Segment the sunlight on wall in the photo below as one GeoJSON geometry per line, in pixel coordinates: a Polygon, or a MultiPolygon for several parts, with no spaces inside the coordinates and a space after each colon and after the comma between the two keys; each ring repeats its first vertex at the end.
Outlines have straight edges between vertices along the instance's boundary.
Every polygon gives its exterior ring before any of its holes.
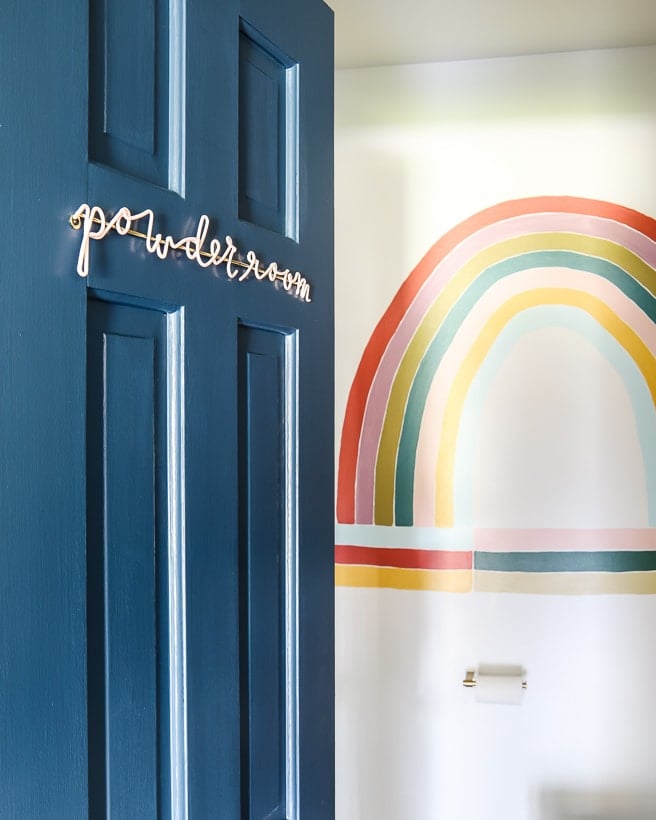
{"type": "MultiPolygon", "coordinates": [[[[654,797],[650,730],[656,725],[656,703],[649,684],[656,673],[656,646],[648,637],[656,623],[656,596],[601,595],[593,596],[428,592],[338,587],[336,591],[337,820],[570,820],[583,807],[600,820],[623,802],[624,820],[641,819],[654,797]],[[522,707],[482,706],[460,684],[465,669],[484,663],[518,663],[526,667],[529,689],[522,707]]],[[[656,218],[656,101],[643,77],[656,73],[656,48],[340,72],[336,84],[336,418],[339,443],[348,393],[367,342],[402,282],[435,241],[472,214],[503,201],[536,196],[576,196],[615,202],[656,218]]],[[[579,324],[560,311],[556,325],[553,310],[536,314],[498,364],[477,406],[475,425],[468,426],[466,407],[460,434],[468,451],[467,474],[455,474],[460,519],[480,527],[643,528],[652,525],[647,494],[655,464],[644,463],[653,405],[641,379],[604,336],[591,346],[579,324]]]]}

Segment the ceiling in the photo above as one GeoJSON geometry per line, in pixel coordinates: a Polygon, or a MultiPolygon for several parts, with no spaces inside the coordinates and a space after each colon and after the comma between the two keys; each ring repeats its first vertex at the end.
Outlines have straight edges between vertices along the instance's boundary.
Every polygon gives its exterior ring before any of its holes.
{"type": "Polygon", "coordinates": [[[325,0],[335,11],[336,69],[495,57],[656,44],[656,0],[400,0],[325,0]]]}

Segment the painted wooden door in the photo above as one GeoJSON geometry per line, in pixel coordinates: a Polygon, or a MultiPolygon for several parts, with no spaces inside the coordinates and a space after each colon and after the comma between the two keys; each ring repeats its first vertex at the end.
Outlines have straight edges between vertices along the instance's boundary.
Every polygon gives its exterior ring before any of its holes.
{"type": "Polygon", "coordinates": [[[15,820],[42,818],[320,820],[333,816],[332,18],[321,0],[96,0],[47,3],[5,3],[0,16],[0,533],[0,817],[15,820]],[[100,240],[104,224],[123,207],[117,228],[100,240]]]}

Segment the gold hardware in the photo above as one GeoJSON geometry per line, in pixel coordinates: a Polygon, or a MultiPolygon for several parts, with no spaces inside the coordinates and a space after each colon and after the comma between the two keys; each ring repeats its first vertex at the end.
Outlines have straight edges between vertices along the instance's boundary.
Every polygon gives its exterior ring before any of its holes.
{"type": "MultiPolygon", "coordinates": [[[[477,682],[475,676],[475,672],[472,670],[467,670],[465,677],[462,682],[462,685],[468,688],[472,688],[477,686],[477,682]]],[[[527,688],[527,682],[523,680],[522,687],[525,691],[527,688]]]]}
{"type": "Polygon", "coordinates": [[[471,688],[476,686],[476,681],[474,675],[475,674],[473,670],[467,670],[465,678],[463,681],[463,686],[471,688]]]}

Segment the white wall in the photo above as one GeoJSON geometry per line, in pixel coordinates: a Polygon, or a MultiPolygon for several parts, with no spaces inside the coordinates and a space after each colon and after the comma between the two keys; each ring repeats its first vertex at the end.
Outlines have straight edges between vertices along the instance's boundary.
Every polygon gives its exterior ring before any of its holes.
{"type": "MultiPolygon", "coordinates": [[[[629,820],[656,815],[652,801],[656,770],[651,737],[656,728],[656,640],[656,596],[542,596],[475,593],[459,594],[337,587],[336,592],[337,819],[342,820],[562,820],[583,816],[629,820]],[[484,663],[519,663],[527,668],[529,687],[522,707],[480,705],[460,684],[466,668],[484,663]]],[[[656,74],[656,47],[650,48],[338,72],[336,84],[336,392],[337,442],[351,380],[372,330],[403,280],[430,246],[451,227],[481,209],[508,199],[537,195],[580,196],[611,201],[656,216],[656,97],[651,80],[656,74]]]]}

